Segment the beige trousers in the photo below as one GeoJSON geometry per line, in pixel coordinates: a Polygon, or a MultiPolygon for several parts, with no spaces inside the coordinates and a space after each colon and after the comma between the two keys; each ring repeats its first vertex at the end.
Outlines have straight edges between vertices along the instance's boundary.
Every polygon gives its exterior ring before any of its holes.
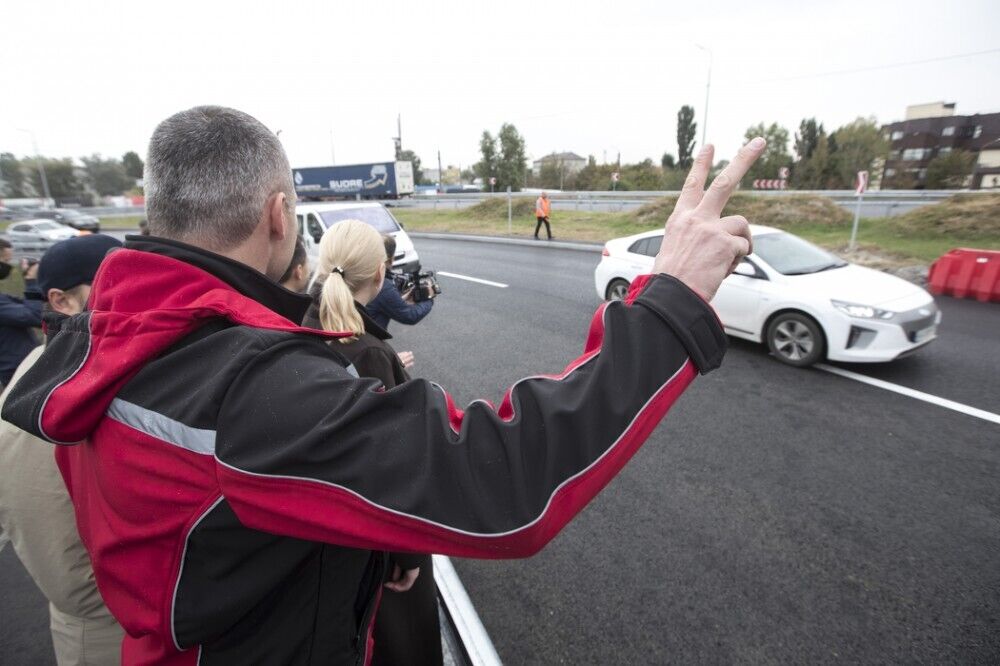
{"type": "Polygon", "coordinates": [[[104,617],[93,619],[80,618],[61,612],[50,603],[50,625],[54,649],[58,666],[116,666],[120,663],[121,645],[124,634],[119,624],[109,614],[104,617]]]}

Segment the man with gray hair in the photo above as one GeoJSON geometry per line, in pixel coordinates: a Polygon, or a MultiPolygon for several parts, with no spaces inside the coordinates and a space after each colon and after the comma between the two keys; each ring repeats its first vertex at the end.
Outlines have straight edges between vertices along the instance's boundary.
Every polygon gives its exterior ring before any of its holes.
{"type": "Polygon", "coordinates": [[[155,128],[145,174],[150,237],[134,237],[105,260],[93,285],[88,312],[49,320],[47,350],[9,393],[2,418],[57,444],[57,460],[74,504],[80,535],[91,556],[100,592],[127,632],[121,652],[125,664],[367,663],[372,656],[371,623],[387,573],[385,550],[491,558],[529,557],[549,542],[620,470],[694,378],[719,366],[726,348],[725,334],[707,302],[751,244],[746,219],[720,216],[731,193],[765,145],[760,138],[746,145],[706,192],[704,187],[714,152],[702,149],[670,220],[652,274],[636,279],[627,299],[598,309],[582,355],[557,376],[535,376],[516,383],[498,409],[478,400],[462,412],[439,386],[418,378],[385,392],[377,380],[360,379],[327,341],[350,334],[299,328],[310,299],[277,286],[292,257],[297,233],[290,168],[277,138],[254,118],[229,108],[199,107],[177,113],[155,128]]]}

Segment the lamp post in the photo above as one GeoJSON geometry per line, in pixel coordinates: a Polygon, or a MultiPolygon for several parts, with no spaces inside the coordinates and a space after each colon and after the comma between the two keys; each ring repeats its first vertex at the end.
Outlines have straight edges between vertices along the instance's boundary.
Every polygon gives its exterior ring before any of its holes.
{"type": "Polygon", "coordinates": [[[711,49],[699,44],[694,44],[697,48],[708,53],[709,59],[707,80],[706,87],[706,97],[703,121],[702,148],[706,145],[707,123],[708,116],[711,76],[713,60],[713,53],[711,49]]]}
{"type": "Polygon", "coordinates": [[[36,139],[34,134],[31,130],[20,128],[17,130],[28,134],[31,139],[36,158],[36,163],[38,168],[46,204],[47,205],[51,197],[44,166],[42,162],[42,158],[39,152],[36,139]]]}

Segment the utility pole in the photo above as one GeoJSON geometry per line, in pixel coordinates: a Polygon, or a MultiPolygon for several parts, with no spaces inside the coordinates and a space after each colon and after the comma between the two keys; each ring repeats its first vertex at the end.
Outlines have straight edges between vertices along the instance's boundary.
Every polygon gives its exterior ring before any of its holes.
{"type": "Polygon", "coordinates": [[[36,162],[39,172],[44,195],[47,206],[51,196],[42,158],[39,152],[37,142],[34,134],[31,130],[19,128],[19,131],[27,133],[31,139],[32,143],[32,146],[36,156],[36,162]]]}
{"type": "Polygon", "coordinates": [[[440,150],[437,151],[438,171],[438,187],[439,193],[443,193],[444,189],[442,163],[440,150]]]}
{"type": "Polygon", "coordinates": [[[696,44],[695,46],[701,50],[706,51],[709,56],[709,60],[706,90],[706,98],[703,119],[703,130],[701,147],[706,146],[707,122],[708,117],[709,101],[713,55],[711,49],[701,45],[696,44]]]}
{"type": "Polygon", "coordinates": [[[401,126],[401,114],[397,114],[397,135],[392,138],[395,148],[395,160],[400,160],[402,151],[401,126]]]}

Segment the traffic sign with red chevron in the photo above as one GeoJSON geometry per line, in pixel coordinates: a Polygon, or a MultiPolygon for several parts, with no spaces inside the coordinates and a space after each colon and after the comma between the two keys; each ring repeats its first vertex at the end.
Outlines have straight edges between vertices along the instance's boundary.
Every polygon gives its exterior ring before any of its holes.
{"type": "Polygon", "coordinates": [[[786,189],[787,180],[783,178],[781,179],[755,179],[753,182],[753,189],[786,189]]]}

